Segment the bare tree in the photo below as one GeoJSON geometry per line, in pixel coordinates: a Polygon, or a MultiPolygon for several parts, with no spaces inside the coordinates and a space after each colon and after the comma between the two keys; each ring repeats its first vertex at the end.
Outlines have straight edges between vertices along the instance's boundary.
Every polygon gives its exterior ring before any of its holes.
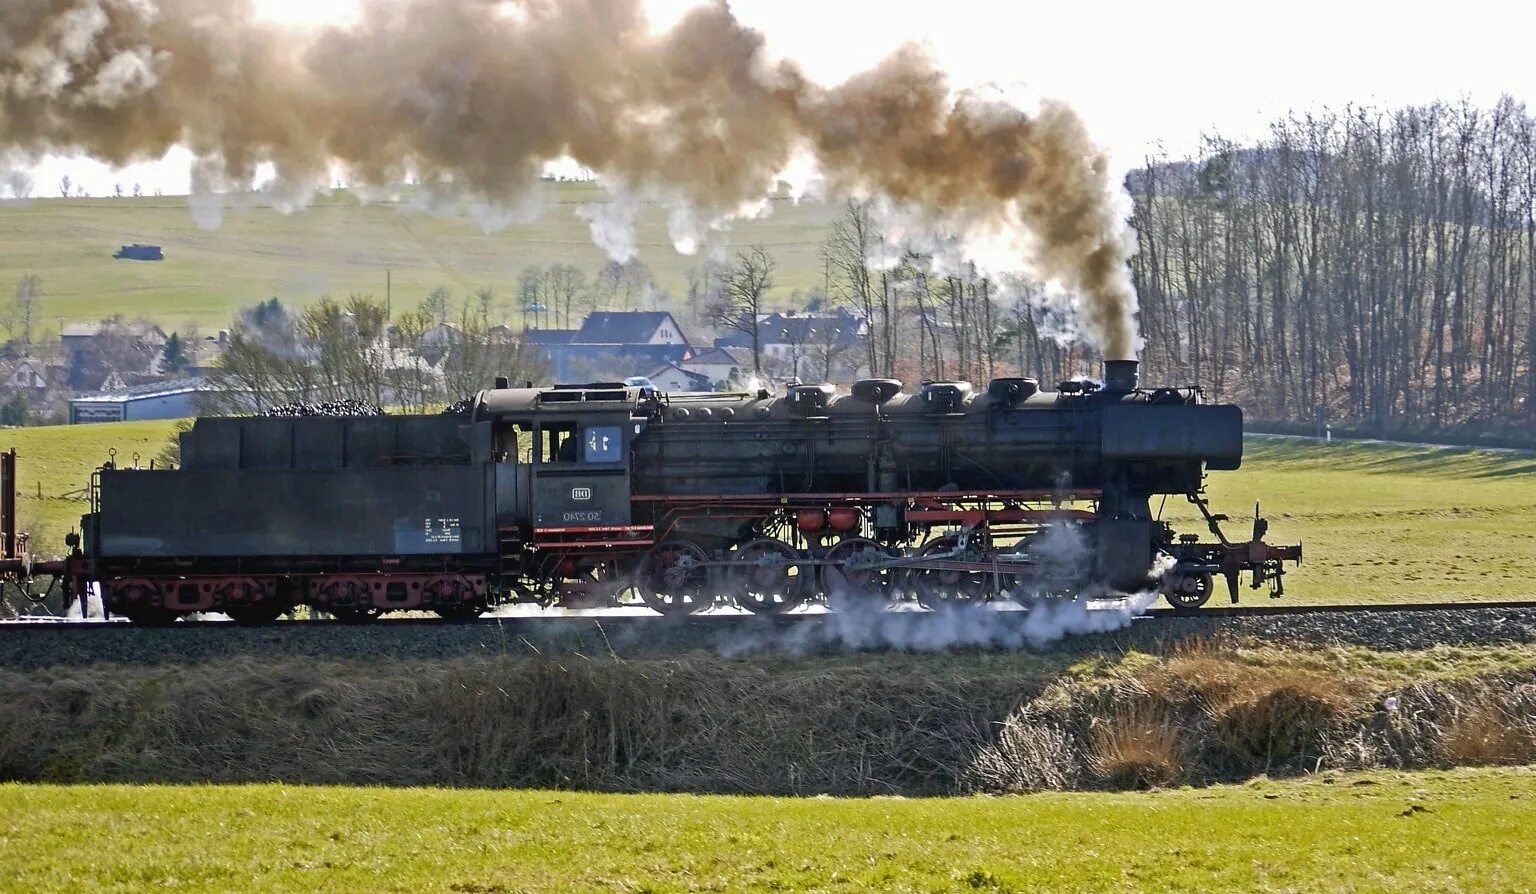
{"type": "MultiPolygon", "coordinates": [[[[1425,429],[1468,428],[1528,440],[1518,426],[1536,417],[1536,138],[1536,124],[1526,106],[1506,97],[1487,110],[1463,102],[1383,111],[1362,106],[1294,114],[1274,122],[1266,138],[1249,147],[1211,136],[1197,155],[1183,159],[1155,158],[1130,178],[1139,251],[1131,265],[1140,301],[1148,378],[1197,380],[1219,399],[1239,400],[1259,419],[1313,426],[1323,420],[1410,435],[1425,429]]],[[[1021,366],[1029,361],[1029,314],[1017,314],[1004,327],[1021,366]]]]}
{"type": "Polygon", "coordinates": [[[754,373],[762,374],[762,344],[760,328],[760,317],[764,295],[773,285],[772,275],[776,263],[763,246],[759,245],[738,254],[735,262],[726,273],[715,298],[705,309],[705,319],[720,329],[741,333],[748,338],[752,353],[754,373]]]}
{"type": "Polygon", "coordinates": [[[885,350],[886,340],[877,336],[877,331],[884,332],[887,323],[882,293],[871,273],[871,255],[881,241],[866,203],[849,200],[822,247],[823,260],[828,271],[827,282],[830,294],[853,306],[863,315],[870,330],[866,339],[868,365],[872,374],[878,375],[890,373],[891,358],[885,350]]]}
{"type": "Polygon", "coordinates": [[[451,312],[452,300],[451,292],[445,287],[439,286],[430,291],[423,300],[420,306],[421,311],[429,316],[435,326],[446,323],[451,312]]]}
{"type": "Polygon", "coordinates": [[[557,264],[549,268],[546,281],[551,307],[559,312],[560,325],[564,328],[572,328],[572,312],[576,296],[582,294],[587,290],[586,275],[582,269],[570,264],[557,264]]]}
{"type": "Polygon", "coordinates": [[[385,337],[388,318],[384,303],[365,295],[351,295],[343,305],[327,297],[306,308],[300,317],[299,332],[307,355],[317,370],[319,395],[326,400],[358,400],[381,405],[385,400],[385,373],[388,345],[385,337]]]}
{"type": "Polygon", "coordinates": [[[542,358],[537,351],[529,349],[522,339],[513,336],[505,330],[490,326],[466,305],[461,314],[453,344],[442,363],[442,379],[445,396],[450,400],[455,400],[489,387],[496,376],[506,376],[513,381],[539,381],[545,377],[546,371],[542,358]]]}
{"type": "Polygon", "coordinates": [[[28,172],[21,170],[13,170],[6,176],[6,185],[14,199],[23,200],[31,198],[35,184],[33,177],[28,172]]]}
{"type": "Polygon", "coordinates": [[[31,328],[37,305],[42,296],[41,278],[32,273],[19,280],[15,290],[13,300],[0,316],[0,324],[6,329],[8,340],[19,340],[26,348],[32,345],[31,328]]]}
{"type": "Polygon", "coordinates": [[[394,397],[394,403],[407,412],[416,413],[426,412],[434,405],[443,402],[442,388],[437,372],[424,356],[424,335],[435,325],[434,318],[424,310],[403,313],[397,317],[391,331],[395,360],[388,369],[387,384],[394,397]]]}
{"type": "Polygon", "coordinates": [[[531,315],[537,325],[538,314],[547,312],[549,308],[545,298],[547,276],[544,269],[536,265],[530,265],[523,270],[518,279],[518,304],[525,321],[531,315]]]}
{"type": "Polygon", "coordinates": [[[834,323],[828,321],[810,329],[805,340],[804,352],[812,367],[818,371],[816,381],[827,382],[835,381],[843,365],[857,365],[857,359],[852,356],[857,351],[858,341],[856,333],[847,332],[834,323]]]}

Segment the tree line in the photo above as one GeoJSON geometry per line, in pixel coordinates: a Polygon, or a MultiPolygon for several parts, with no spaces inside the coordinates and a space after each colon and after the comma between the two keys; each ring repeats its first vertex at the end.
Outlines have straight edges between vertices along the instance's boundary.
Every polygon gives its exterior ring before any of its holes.
{"type": "Polygon", "coordinates": [[[205,412],[238,414],[263,411],[286,404],[356,401],[414,412],[430,412],[489,387],[496,376],[507,376],[516,381],[543,380],[544,361],[505,325],[492,323],[493,292],[484,289],[466,298],[454,312],[451,293],[436,290],[416,309],[391,318],[384,302],[367,295],[354,295],[341,302],[327,296],[295,313],[274,299],[242,309],[230,330],[228,347],[208,377],[211,387],[203,395],[205,412]],[[439,320],[444,300],[449,302],[449,321],[439,320]]]}
{"type": "MultiPolygon", "coordinates": [[[[1137,249],[1130,268],[1139,297],[1145,382],[1200,383],[1212,399],[1240,402],[1253,418],[1304,424],[1347,424],[1383,433],[1455,429],[1513,434],[1536,420],[1536,121],[1523,105],[1506,97],[1491,108],[1446,103],[1389,110],[1359,107],[1294,114],[1273,122],[1264,139],[1245,146],[1215,134],[1203,139],[1201,151],[1185,158],[1154,157],[1127,178],[1137,249]]],[[[981,380],[1006,372],[1037,376],[1046,381],[1097,372],[1099,357],[1078,339],[1070,313],[1027,277],[986,278],[971,271],[936,273],[933,258],[913,253],[890,259],[868,206],[848,203],[822,246],[828,297],[857,309],[868,321],[865,363],[873,375],[981,380]]]]}
{"type": "Polygon", "coordinates": [[[1249,147],[1212,135],[1191,158],[1155,158],[1130,178],[1139,251],[1133,262],[1148,363],[1157,376],[1198,380],[1219,397],[1240,401],[1259,418],[1304,421],[1322,418],[1356,423],[1382,432],[1447,428],[1512,429],[1536,418],[1536,124],[1523,105],[1507,97],[1491,108],[1442,104],[1391,110],[1357,107],[1292,115],[1272,123],[1266,138],[1249,147]]]}

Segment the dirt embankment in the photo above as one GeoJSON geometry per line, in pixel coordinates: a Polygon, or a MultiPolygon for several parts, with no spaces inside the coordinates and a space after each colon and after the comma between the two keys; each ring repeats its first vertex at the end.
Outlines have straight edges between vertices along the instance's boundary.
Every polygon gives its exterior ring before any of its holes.
{"type": "Polygon", "coordinates": [[[1160,654],[1102,660],[1096,668],[1033,656],[891,655],[809,660],[730,660],[706,656],[634,661],[502,656],[441,662],[234,659],[171,667],[119,666],[0,674],[0,779],[39,781],[286,781],[300,783],[497,786],[788,794],[934,794],[1201,783],[1336,768],[1536,762],[1536,670],[1500,664],[1478,674],[1391,681],[1320,666],[1310,658],[1264,660],[1205,643],[1160,654]]]}

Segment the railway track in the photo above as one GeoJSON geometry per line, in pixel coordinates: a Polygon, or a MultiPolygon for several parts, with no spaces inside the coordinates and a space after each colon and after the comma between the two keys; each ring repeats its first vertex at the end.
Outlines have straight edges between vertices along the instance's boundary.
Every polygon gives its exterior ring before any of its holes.
{"type": "Polygon", "coordinates": [[[1148,618],[1177,617],[1231,617],[1254,616],[1272,617],[1294,615],[1377,614],[1392,614],[1418,612],[1436,612],[1503,609],[1508,610],[1536,609],[1536,600],[1509,600],[1482,602],[1436,602],[1369,604],[1217,606],[1188,611],[1165,608],[1153,608],[1139,617],[1148,618]]]}
{"type": "MultiPolygon", "coordinates": [[[[0,632],[150,629],[171,631],[193,629],[280,629],[296,625],[355,630],[422,627],[516,627],[544,623],[593,622],[615,626],[697,627],[701,629],[783,626],[827,621],[832,618],[889,619],[915,624],[939,622],[953,613],[922,610],[879,611],[846,615],[825,611],[800,611],[779,615],[756,615],[743,612],[710,612],[681,617],[667,617],[645,611],[631,612],[601,610],[499,615],[453,620],[431,617],[407,617],[380,619],[366,624],[346,624],[330,621],[285,621],[249,626],[222,619],[185,619],[162,628],[137,628],[123,620],[73,619],[39,616],[0,621],[0,632]]],[[[1217,606],[1188,610],[1160,607],[1137,612],[1129,619],[1137,623],[1173,619],[1187,621],[1205,618],[1246,618],[1329,615],[1384,615],[1410,613],[1509,610],[1536,610],[1536,599],[1476,602],[1432,602],[1361,604],[1217,606]]],[[[1002,624],[1028,616],[1026,609],[993,611],[1002,624]]],[[[1121,610],[1113,602],[1088,612],[1121,610]]],[[[987,609],[979,605],[969,615],[980,618],[987,609]]]]}
{"type": "Polygon", "coordinates": [[[365,624],[297,621],[246,626],[226,621],[182,621],[166,627],[138,627],[125,622],[29,621],[0,624],[0,669],[30,671],[101,664],[191,665],[209,661],[256,658],[292,661],[437,661],[484,656],[554,656],[560,660],[669,658],[700,651],[734,658],[755,655],[819,656],[871,650],[940,651],[967,649],[1085,654],[1100,651],[1157,651],[1182,638],[1216,635],[1302,646],[1353,646],[1376,650],[1419,650],[1439,646],[1536,645],[1536,599],[1485,603],[1413,603],[1359,606],[1269,606],[1209,608],[1187,613],[1158,608],[1132,618],[1127,611],[1099,610],[1034,613],[1018,610],[944,612],[886,611],[857,614],[813,612],[768,616],[719,612],[674,619],[653,614],[530,615],[489,617],[466,622],[426,618],[387,619],[365,624]]]}
{"type": "MultiPolygon", "coordinates": [[[[602,622],[623,627],[630,625],[653,625],[669,627],[765,627],[824,622],[830,618],[843,618],[843,614],[826,611],[796,611],[786,614],[751,614],[744,611],[714,611],[669,619],[646,610],[598,610],[590,611],[546,611],[523,614],[493,614],[471,619],[413,618],[389,618],[362,624],[340,624],[328,621],[278,621],[262,625],[243,625],[221,619],[185,619],[160,628],[136,628],[124,619],[68,619],[45,616],[0,620],[0,631],[81,630],[270,630],[296,624],[351,630],[377,628],[442,627],[510,627],[547,622],[602,622]]],[[[1320,614],[1393,614],[1439,611],[1536,610],[1536,598],[1493,602],[1384,602],[1377,604],[1308,605],[1223,605],[1185,610],[1178,608],[1147,608],[1129,618],[1136,622],[1214,618],[1279,618],[1320,614]]],[[[904,619],[917,625],[950,617],[951,612],[920,610],[884,610],[852,614],[852,618],[904,619]]],[[[991,611],[1001,622],[1028,617],[1028,610],[1007,608],[991,611]]],[[[1112,601],[1086,611],[1120,611],[1112,601]]],[[[980,616],[989,609],[979,605],[968,613],[980,616]]]]}

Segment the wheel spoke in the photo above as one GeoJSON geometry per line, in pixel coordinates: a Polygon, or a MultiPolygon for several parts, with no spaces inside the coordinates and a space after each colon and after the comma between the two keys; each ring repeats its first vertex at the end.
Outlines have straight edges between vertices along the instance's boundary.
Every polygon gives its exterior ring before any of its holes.
{"type": "Polygon", "coordinates": [[[642,557],[635,575],[634,587],[647,606],[664,615],[685,615],[707,606],[710,586],[708,555],[700,546],[688,541],[679,540],[665,542],[654,547],[642,557]]]}
{"type": "Polygon", "coordinates": [[[781,613],[797,606],[804,600],[803,587],[804,579],[797,552],[789,545],[773,539],[763,539],[748,543],[737,550],[726,575],[730,593],[738,604],[751,611],[759,613],[781,613]]]}
{"type": "Polygon", "coordinates": [[[1212,594],[1214,585],[1212,576],[1209,572],[1183,571],[1175,569],[1166,577],[1163,588],[1164,597],[1173,608],[1181,610],[1190,610],[1198,608],[1206,603],[1212,594]]]}
{"type": "MultiPolygon", "coordinates": [[[[910,571],[908,575],[915,597],[922,606],[933,609],[978,601],[987,598],[990,581],[988,572],[946,568],[919,568],[910,571]]],[[[971,550],[952,556],[958,545],[958,537],[952,535],[940,538],[925,545],[917,554],[917,559],[930,558],[938,561],[973,562],[981,558],[979,552],[971,550]]]]}
{"type": "Polygon", "coordinates": [[[886,550],[872,540],[861,538],[849,538],[838,543],[825,554],[822,575],[823,590],[829,602],[834,604],[841,600],[864,601],[875,598],[885,599],[890,589],[893,576],[887,561],[890,557],[886,550]]]}

